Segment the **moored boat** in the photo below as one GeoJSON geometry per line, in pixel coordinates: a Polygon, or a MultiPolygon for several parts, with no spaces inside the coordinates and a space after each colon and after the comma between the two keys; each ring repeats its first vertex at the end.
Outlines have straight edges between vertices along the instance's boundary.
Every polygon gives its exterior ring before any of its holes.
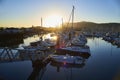
{"type": "Polygon", "coordinates": [[[52,66],[56,66],[57,68],[57,66],[62,67],[74,67],[79,68],[84,66],[85,64],[86,59],[84,57],[78,56],[71,56],[67,54],[68,55],[52,55],[51,58],[51,64],[52,66]]]}
{"type": "Polygon", "coordinates": [[[80,46],[69,46],[71,47],[60,48],[56,49],[56,53],[61,54],[62,53],[67,54],[65,53],[70,54],[82,55],[86,55],[89,54],[90,56],[90,50],[88,46],[78,47],[80,46]]]}
{"type": "MultiPolygon", "coordinates": [[[[60,43],[60,39],[62,38],[59,39],[58,37],[58,45],[56,49],[56,53],[62,54],[63,53],[71,54],[84,55],[89,54],[90,56],[90,50],[89,46],[86,45],[87,41],[86,37],[82,34],[82,33],[77,36],[75,36],[75,32],[73,28],[73,25],[72,26],[69,30],[68,33],[66,33],[68,39],[66,40],[64,44],[66,45],[64,47],[62,43],[60,43]]],[[[73,23],[73,21],[74,15],[70,16],[72,17],[72,25],[73,23]]],[[[72,14],[74,14],[74,7],[73,5],[72,14]]],[[[63,35],[62,39],[63,37],[63,41],[65,37],[63,35]]]]}

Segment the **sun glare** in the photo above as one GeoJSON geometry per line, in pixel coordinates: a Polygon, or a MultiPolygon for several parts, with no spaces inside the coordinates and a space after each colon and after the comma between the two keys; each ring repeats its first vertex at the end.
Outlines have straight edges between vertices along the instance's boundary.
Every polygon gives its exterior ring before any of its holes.
{"type": "Polygon", "coordinates": [[[53,15],[46,17],[46,18],[44,22],[44,26],[47,27],[54,27],[58,26],[62,23],[61,18],[62,20],[61,16],[57,15],[53,15]]]}

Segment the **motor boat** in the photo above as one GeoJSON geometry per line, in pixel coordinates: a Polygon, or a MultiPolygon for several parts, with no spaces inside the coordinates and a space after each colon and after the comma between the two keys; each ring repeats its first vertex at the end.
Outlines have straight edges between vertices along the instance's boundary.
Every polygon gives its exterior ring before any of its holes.
{"type": "Polygon", "coordinates": [[[51,58],[51,64],[52,66],[56,66],[57,68],[57,66],[66,67],[74,67],[79,68],[84,66],[85,64],[85,58],[80,56],[71,56],[67,54],[68,55],[52,55],[51,58]]]}

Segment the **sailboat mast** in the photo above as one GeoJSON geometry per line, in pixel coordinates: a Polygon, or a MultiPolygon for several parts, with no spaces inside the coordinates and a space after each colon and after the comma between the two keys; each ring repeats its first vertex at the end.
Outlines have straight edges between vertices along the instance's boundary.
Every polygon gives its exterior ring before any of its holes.
{"type": "Polygon", "coordinates": [[[74,11],[75,7],[73,5],[72,14],[72,28],[73,30],[74,22],[74,11]]]}
{"type": "Polygon", "coordinates": [[[43,27],[43,21],[41,16],[41,27],[43,27]]]}

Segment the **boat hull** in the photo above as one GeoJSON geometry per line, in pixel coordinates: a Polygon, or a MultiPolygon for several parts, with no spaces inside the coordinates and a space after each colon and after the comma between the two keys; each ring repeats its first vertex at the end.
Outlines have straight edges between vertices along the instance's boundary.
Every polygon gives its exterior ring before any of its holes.
{"type": "Polygon", "coordinates": [[[56,53],[54,54],[63,55],[68,54],[74,56],[81,56],[87,58],[91,55],[89,52],[76,51],[69,50],[60,48],[58,49],[56,49],[56,53]]]}
{"type": "Polygon", "coordinates": [[[50,64],[51,65],[55,67],[61,67],[74,68],[72,67],[77,68],[81,68],[85,66],[85,63],[78,64],[66,63],[62,62],[58,62],[53,60],[50,64]]]}
{"type": "Polygon", "coordinates": [[[52,66],[61,67],[72,67],[79,68],[84,66],[85,64],[85,58],[84,58],[80,56],[76,56],[64,55],[55,55],[51,56],[51,64],[52,66]]]}

